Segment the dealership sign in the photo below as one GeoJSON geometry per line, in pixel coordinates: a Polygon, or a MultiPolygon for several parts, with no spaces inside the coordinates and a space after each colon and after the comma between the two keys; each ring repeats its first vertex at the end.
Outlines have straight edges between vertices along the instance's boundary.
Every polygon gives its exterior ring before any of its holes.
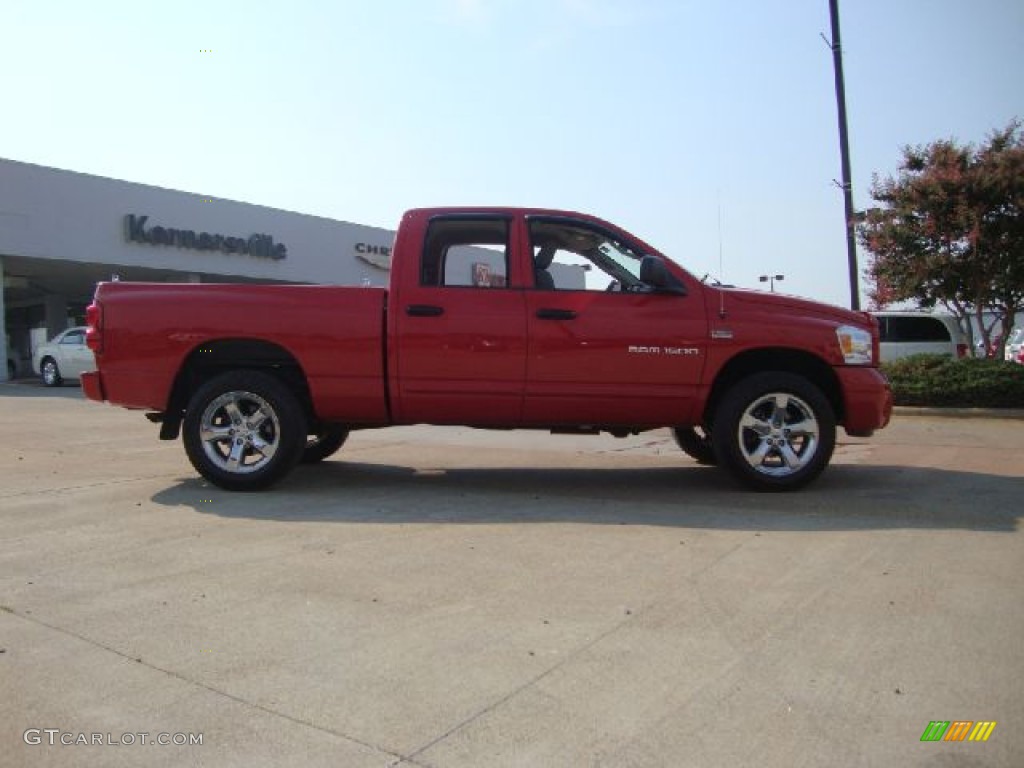
{"type": "Polygon", "coordinates": [[[148,215],[125,215],[125,237],[130,242],[163,245],[202,251],[218,251],[229,254],[240,254],[276,260],[284,259],[287,255],[287,247],[281,243],[275,243],[272,236],[264,234],[252,234],[248,238],[227,236],[191,230],[154,226],[147,228],[148,215]]]}
{"type": "Polygon", "coordinates": [[[356,258],[370,265],[382,270],[386,271],[390,270],[391,264],[391,248],[387,246],[381,246],[360,242],[355,245],[356,258]]]}

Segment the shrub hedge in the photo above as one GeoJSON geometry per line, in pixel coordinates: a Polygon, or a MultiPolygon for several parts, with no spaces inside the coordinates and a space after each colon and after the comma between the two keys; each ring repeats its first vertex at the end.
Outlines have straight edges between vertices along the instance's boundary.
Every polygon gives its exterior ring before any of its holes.
{"type": "Polygon", "coordinates": [[[895,405],[937,407],[1024,408],[1024,365],[993,359],[957,359],[947,356],[926,354],[913,356],[882,364],[881,369],[893,386],[895,405]]]}

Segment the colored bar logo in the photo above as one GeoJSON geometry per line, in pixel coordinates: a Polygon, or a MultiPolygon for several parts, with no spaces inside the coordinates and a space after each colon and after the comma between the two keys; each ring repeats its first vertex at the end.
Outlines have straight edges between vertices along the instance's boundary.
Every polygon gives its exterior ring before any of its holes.
{"type": "Polygon", "coordinates": [[[988,740],[997,723],[993,721],[930,721],[919,741],[926,742],[942,741],[951,742],[973,741],[982,742],[988,740]]]}

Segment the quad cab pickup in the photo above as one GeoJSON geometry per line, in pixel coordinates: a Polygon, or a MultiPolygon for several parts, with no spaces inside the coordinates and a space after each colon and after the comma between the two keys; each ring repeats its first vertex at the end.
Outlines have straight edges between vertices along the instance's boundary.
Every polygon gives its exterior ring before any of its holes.
{"type": "Polygon", "coordinates": [[[878,324],[870,315],[791,297],[705,285],[634,235],[592,216],[561,211],[505,208],[438,208],[407,211],[393,246],[389,289],[332,286],[100,283],[88,312],[88,344],[95,354],[98,370],[83,375],[83,391],[93,400],[149,411],[163,439],[181,438],[195,470],[214,484],[233,491],[262,489],[281,479],[299,462],[315,463],[338,451],[352,430],[419,423],[625,435],[668,426],[682,449],[700,463],[722,465],[745,485],[761,490],[795,490],[817,477],[831,460],[839,424],[851,435],[867,436],[888,423],[893,405],[889,386],[878,370],[878,324]]]}

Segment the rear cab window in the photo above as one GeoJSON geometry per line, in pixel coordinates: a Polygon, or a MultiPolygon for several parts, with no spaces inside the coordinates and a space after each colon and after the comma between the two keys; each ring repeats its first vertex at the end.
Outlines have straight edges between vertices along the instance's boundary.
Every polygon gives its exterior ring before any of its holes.
{"type": "Polygon", "coordinates": [[[508,286],[510,244],[509,239],[510,221],[506,218],[479,216],[467,217],[439,218],[430,222],[421,259],[420,285],[426,287],[504,288],[508,286]]]}

